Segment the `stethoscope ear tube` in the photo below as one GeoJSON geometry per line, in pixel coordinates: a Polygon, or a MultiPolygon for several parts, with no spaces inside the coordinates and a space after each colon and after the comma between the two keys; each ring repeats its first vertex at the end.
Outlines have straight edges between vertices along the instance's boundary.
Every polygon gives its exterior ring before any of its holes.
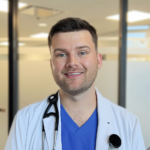
{"type": "MultiPolygon", "coordinates": [[[[52,95],[48,97],[49,104],[46,109],[43,116],[43,119],[49,117],[50,116],[54,116],[56,119],[55,125],[54,138],[53,150],[55,150],[56,142],[58,128],[59,118],[59,114],[57,106],[58,96],[58,92],[60,91],[57,91],[57,93],[52,95]],[[54,112],[48,113],[48,112],[50,108],[54,103],[55,113],[54,112]]],[[[44,150],[44,143],[45,135],[44,122],[42,125],[42,150],[44,150]]]]}
{"type": "Polygon", "coordinates": [[[45,135],[45,131],[42,131],[42,150],[44,150],[44,143],[45,135]]]}
{"type": "Polygon", "coordinates": [[[56,118],[55,127],[55,131],[58,131],[59,118],[59,114],[57,106],[57,103],[54,103],[54,105],[56,113],[55,114],[56,118]]]}
{"type": "Polygon", "coordinates": [[[119,136],[115,134],[112,134],[109,138],[109,149],[111,150],[112,149],[116,149],[120,147],[121,145],[121,140],[119,136]]]}

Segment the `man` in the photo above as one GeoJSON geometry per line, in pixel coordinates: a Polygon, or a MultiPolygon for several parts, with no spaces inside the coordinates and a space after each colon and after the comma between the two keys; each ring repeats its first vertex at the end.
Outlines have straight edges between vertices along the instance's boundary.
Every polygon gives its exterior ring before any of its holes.
{"type": "MultiPolygon", "coordinates": [[[[98,69],[100,69],[102,64],[102,59],[101,54],[98,53],[97,48],[97,37],[96,30],[87,22],[78,18],[68,18],[61,20],[52,27],[48,38],[51,55],[50,63],[53,76],[57,84],[60,88],[58,94],[58,99],[57,103],[59,114],[58,132],[55,137],[54,127],[55,123],[55,118],[51,116],[43,119],[44,113],[49,103],[45,100],[29,106],[18,112],[14,120],[6,145],[5,150],[42,150],[42,122],[44,123],[45,135],[43,143],[44,150],[51,150],[55,148],[57,150],[104,150],[113,149],[111,144],[109,144],[110,136],[115,134],[121,141],[121,147],[118,139],[113,139],[119,148],[119,150],[145,150],[143,139],[138,119],[133,115],[122,108],[112,103],[103,97],[102,96],[97,89],[94,82],[97,75],[98,69]]],[[[48,112],[55,112],[54,106],[52,106],[48,112]]]]}

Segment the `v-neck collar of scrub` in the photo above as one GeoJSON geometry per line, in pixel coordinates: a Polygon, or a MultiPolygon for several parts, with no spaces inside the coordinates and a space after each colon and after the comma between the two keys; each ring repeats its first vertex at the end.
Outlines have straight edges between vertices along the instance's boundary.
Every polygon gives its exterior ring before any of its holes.
{"type": "Polygon", "coordinates": [[[98,118],[97,113],[97,107],[94,111],[88,120],[80,127],[76,124],[66,111],[62,105],[61,103],[61,120],[62,124],[65,124],[66,128],[72,132],[72,133],[77,135],[77,134],[81,135],[85,135],[89,133],[93,128],[94,130],[96,126],[97,129],[97,121],[98,123],[97,119],[98,121],[97,116],[98,118]]]}

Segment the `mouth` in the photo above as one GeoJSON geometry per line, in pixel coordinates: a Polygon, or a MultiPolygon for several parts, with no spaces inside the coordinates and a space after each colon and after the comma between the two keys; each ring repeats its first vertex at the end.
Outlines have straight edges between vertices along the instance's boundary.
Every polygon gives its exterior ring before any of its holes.
{"type": "Polygon", "coordinates": [[[80,75],[84,72],[79,72],[81,73],[67,73],[64,75],[68,78],[76,78],[80,76],[82,76],[80,75]]]}

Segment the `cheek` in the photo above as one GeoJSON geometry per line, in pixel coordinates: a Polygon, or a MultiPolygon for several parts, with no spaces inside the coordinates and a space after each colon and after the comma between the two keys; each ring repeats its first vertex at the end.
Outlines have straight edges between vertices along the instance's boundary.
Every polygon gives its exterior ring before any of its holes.
{"type": "Polygon", "coordinates": [[[90,67],[90,65],[91,65],[89,60],[85,60],[87,61],[84,61],[84,66],[86,67],[90,67]]]}
{"type": "Polygon", "coordinates": [[[97,67],[97,59],[95,57],[91,57],[93,58],[83,60],[84,65],[86,68],[93,69],[96,67],[97,67]]]}
{"type": "Polygon", "coordinates": [[[63,69],[64,65],[65,64],[61,61],[53,61],[52,66],[53,71],[55,72],[59,72],[63,69]]]}

